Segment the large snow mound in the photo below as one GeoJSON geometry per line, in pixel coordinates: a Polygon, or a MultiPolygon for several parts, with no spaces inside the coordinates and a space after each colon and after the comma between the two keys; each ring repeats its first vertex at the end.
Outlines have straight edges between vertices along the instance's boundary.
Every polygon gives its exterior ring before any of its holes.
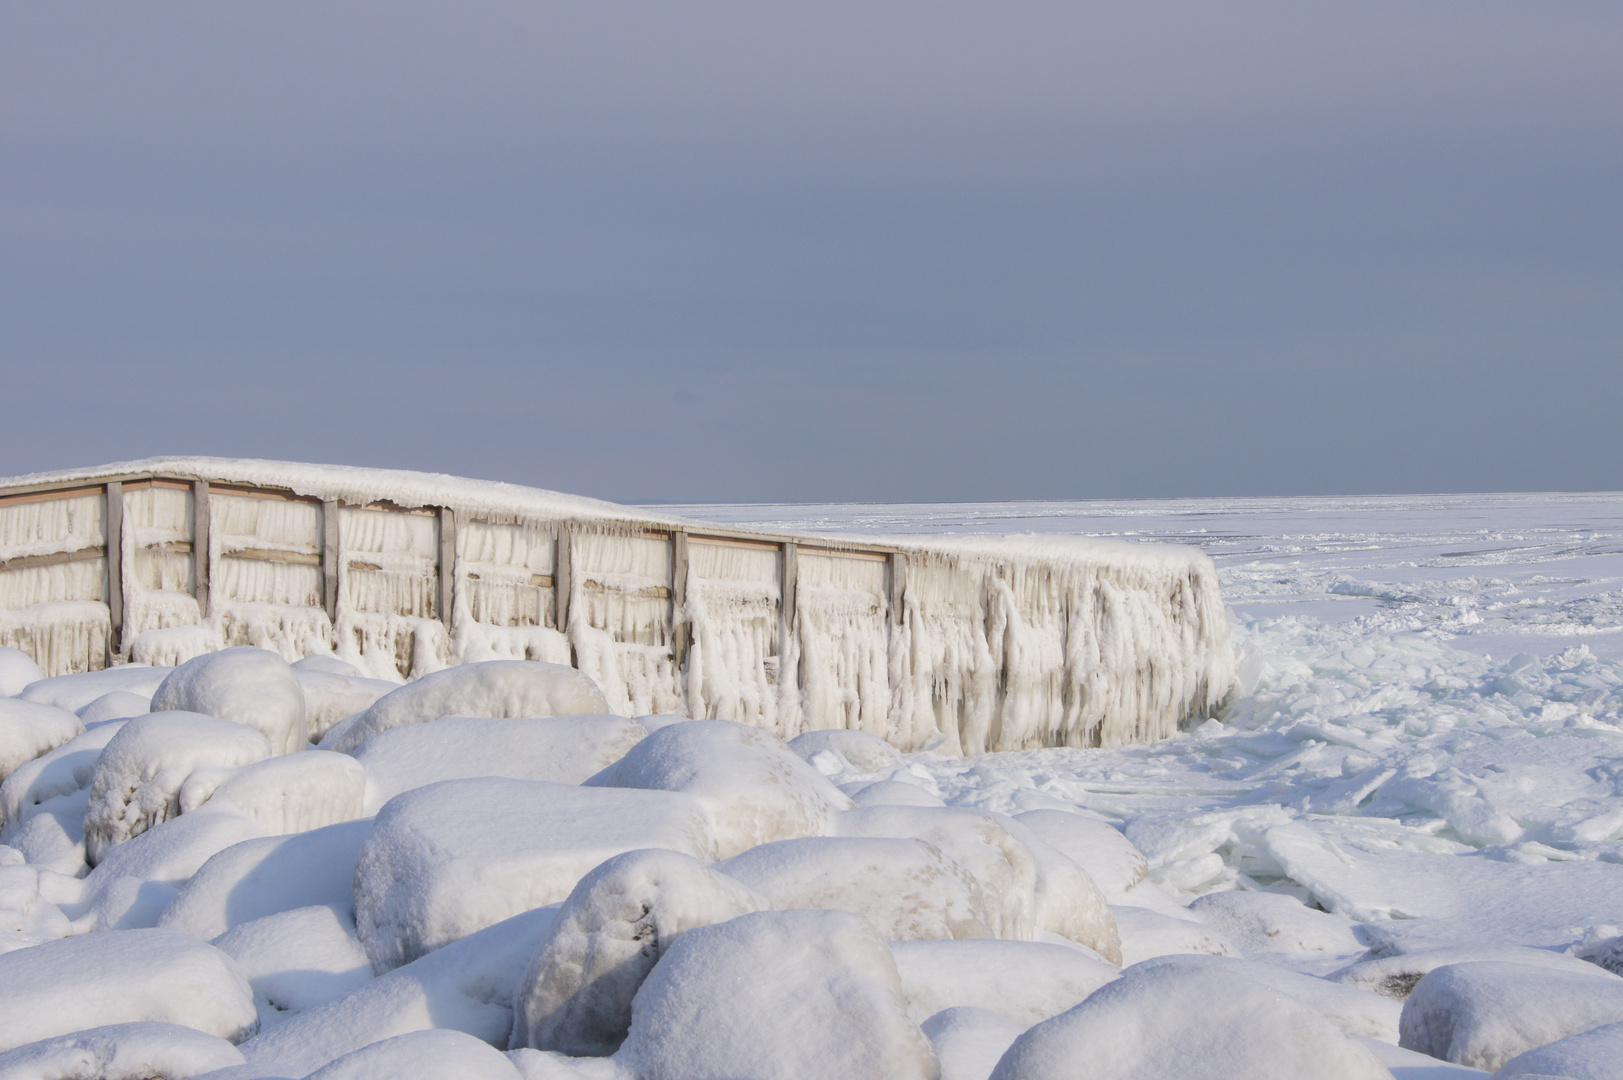
{"type": "Polygon", "coordinates": [[[214,945],[234,960],[258,997],[279,1014],[302,1012],[339,997],[372,980],[371,964],[355,935],[351,915],[334,905],[295,908],[242,923],[213,940],[214,945]]]}
{"type": "Polygon", "coordinates": [[[368,819],[289,836],[250,839],[219,850],[198,867],[162,913],[159,924],[203,940],[212,940],[240,924],[285,911],[317,905],[331,906],[352,916],[354,867],[362,845],[373,824],[368,819]]]}
{"type": "Polygon", "coordinates": [[[1373,1055],[1314,1009],[1249,978],[1240,964],[1134,966],[1066,1013],[1032,1027],[1016,1040],[994,1070],[991,1080],[1142,1080],[1149,1077],[1177,1077],[1194,1080],[1390,1080],[1391,1074],[1373,1055]]]}
{"type": "Polygon", "coordinates": [[[201,766],[235,768],[269,757],[273,751],[265,736],[251,726],[212,716],[182,711],[161,711],[127,721],[102,750],[93,767],[85,826],[86,856],[92,865],[99,863],[108,849],[180,814],[181,787],[201,766]]]}
{"type": "Polygon", "coordinates": [[[0,647],[0,697],[13,697],[20,693],[29,685],[45,678],[44,673],[29,655],[15,648],[9,647],[0,647]]]}
{"type": "Polygon", "coordinates": [[[839,909],[863,914],[887,940],[986,938],[995,935],[981,887],[970,874],[932,845],[916,839],[838,837],[785,840],[757,846],[718,864],[717,869],[749,886],[777,908],[839,909]]]}
{"type": "Polygon", "coordinates": [[[1512,1058],[1495,1073],[1495,1077],[1556,1077],[1568,1080],[1617,1080],[1623,1060],[1623,1022],[1598,1027],[1545,1044],[1512,1058]]]}
{"type": "Polygon", "coordinates": [[[308,750],[301,753],[262,760],[233,771],[203,791],[190,781],[181,790],[181,811],[193,810],[192,798],[217,805],[228,804],[253,819],[267,835],[297,833],[363,817],[368,776],[363,766],[350,756],[321,750],[308,750]]]}
{"type": "Polygon", "coordinates": [[[306,705],[299,679],[285,660],[270,650],[244,646],[207,653],[178,666],[158,688],[152,699],[152,712],[173,711],[195,712],[235,721],[259,731],[269,741],[273,754],[286,754],[303,749],[307,741],[306,705]]]}
{"type": "Polygon", "coordinates": [[[1533,1048],[1607,1024],[1623,1023],[1623,979],[1596,969],[1594,976],[1490,960],[1443,966],[1425,975],[1415,986],[1402,1010],[1401,1045],[1425,1054],[1488,1071],[1533,1048]]]}
{"type": "Polygon", "coordinates": [[[451,715],[500,718],[547,717],[609,713],[608,704],[594,682],[582,672],[566,666],[535,661],[495,660],[462,665],[429,674],[378,698],[369,708],[327,732],[322,741],[324,750],[352,751],[377,734],[402,725],[423,723],[451,715]]]}
{"type": "Polygon", "coordinates": [[[349,1053],[393,1036],[435,1028],[462,1031],[494,1046],[505,1045],[513,1024],[513,991],[553,917],[555,909],[547,908],[525,913],[485,929],[368,982],[341,997],[289,1017],[240,1046],[248,1061],[274,1076],[301,1077],[349,1053]]]}
{"type": "Polygon", "coordinates": [[[445,1080],[453,1077],[457,1080],[520,1080],[521,1074],[505,1055],[478,1038],[455,1030],[428,1029],[399,1035],[373,1043],[340,1058],[311,1074],[306,1080],[445,1080]]]}
{"type": "Polygon", "coordinates": [[[443,780],[490,776],[578,784],[617,761],[648,733],[639,721],[608,715],[582,715],[550,718],[445,717],[424,723],[394,728],[372,738],[352,752],[366,770],[368,811],[374,812],[397,794],[443,780]]]}
{"type": "Polygon", "coordinates": [[[718,857],[725,858],[768,841],[831,834],[836,813],[852,807],[850,799],[773,735],[745,725],[724,721],[696,721],[665,726],[637,744],[623,758],[586,782],[594,786],[686,792],[704,806],[716,835],[718,857]]]}
{"type": "Polygon", "coordinates": [[[85,731],[83,721],[75,714],[53,706],[11,698],[0,698],[0,782],[5,779],[19,767],[52,750],[85,731]]]}
{"type": "Polygon", "coordinates": [[[749,1077],[753,1080],[849,1080],[854,1077],[918,1080],[937,1077],[939,1069],[932,1046],[906,1014],[899,978],[887,945],[864,918],[839,910],[753,913],[683,934],[653,968],[633,1002],[630,1032],[619,1056],[638,1077],[749,1077]]]}
{"type": "Polygon", "coordinates": [[[233,962],[223,953],[209,945],[166,930],[148,929],[71,937],[0,955],[0,1048],[7,1050],[46,1038],[111,1025],[145,1021],[180,1024],[236,1043],[252,1034],[259,1024],[251,989],[233,962]]]}
{"type": "Polygon", "coordinates": [[[921,1024],[936,1013],[949,1008],[971,1007],[1001,1014],[1022,1030],[1074,1007],[1100,987],[1119,977],[1117,968],[1086,951],[1054,943],[993,940],[972,941],[893,941],[891,947],[902,982],[904,998],[910,1017],[921,1024]]]}
{"type": "Polygon", "coordinates": [[[1035,856],[993,815],[968,809],[895,806],[874,806],[853,810],[838,817],[837,829],[843,836],[910,838],[926,841],[967,872],[979,887],[992,936],[1028,940],[1035,936],[1037,869],[1035,856]]]}
{"type": "Polygon", "coordinates": [[[131,1022],[87,1029],[30,1043],[0,1054],[0,1080],[183,1080],[246,1063],[244,1057],[230,1041],[183,1026],[159,1022],[131,1022]]]}
{"type": "Polygon", "coordinates": [[[385,971],[515,914],[563,901],[585,875],[609,857],[639,848],[662,847],[704,860],[714,858],[716,843],[703,807],[695,800],[677,792],[598,789],[501,778],[444,781],[397,796],[381,810],[356,862],[354,892],[358,933],[377,971],[385,971]]]}
{"type": "Polygon", "coordinates": [[[691,929],[724,921],[768,906],[764,900],[736,881],[672,850],[637,850],[609,859],[581,880],[559,910],[519,985],[511,1045],[585,1056],[607,1055],[617,1050],[630,1028],[633,999],[647,974],[680,936],[691,929]]]}

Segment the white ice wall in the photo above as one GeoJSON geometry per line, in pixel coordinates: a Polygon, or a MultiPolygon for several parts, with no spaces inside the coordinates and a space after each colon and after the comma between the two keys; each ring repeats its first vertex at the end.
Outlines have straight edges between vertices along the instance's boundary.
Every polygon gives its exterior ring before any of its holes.
{"type": "Polygon", "coordinates": [[[377,677],[403,680],[462,661],[509,657],[576,663],[600,684],[613,708],[623,713],[673,712],[748,722],[786,736],[829,726],[864,730],[907,749],[936,742],[968,752],[1056,745],[1111,745],[1164,737],[1190,718],[1209,714],[1233,681],[1226,619],[1211,562],[1197,551],[1073,540],[852,540],[743,534],[534,491],[507,499],[505,485],[317,466],[170,459],[148,463],[157,479],[135,479],[124,465],[67,478],[79,483],[124,472],[122,531],[122,650],[108,658],[104,499],[81,488],[58,497],[4,494],[17,485],[0,480],[0,635],[56,672],[127,660],[171,664],[225,645],[254,644],[295,657],[333,653],[377,677]],[[208,557],[195,572],[191,543],[207,532],[208,557]],[[201,525],[192,479],[210,481],[201,525]],[[439,500],[420,507],[412,493],[439,500]]]}

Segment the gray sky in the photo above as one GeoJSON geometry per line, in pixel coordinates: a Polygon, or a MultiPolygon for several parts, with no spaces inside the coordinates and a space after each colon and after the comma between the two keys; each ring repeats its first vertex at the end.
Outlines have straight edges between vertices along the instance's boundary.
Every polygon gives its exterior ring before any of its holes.
{"type": "Polygon", "coordinates": [[[1623,3],[954,4],[51,4],[0,3],[0,474],[187,452],[406,467],[502,479],[627,501],[918,500],[1623,488],[1623,3]]]}

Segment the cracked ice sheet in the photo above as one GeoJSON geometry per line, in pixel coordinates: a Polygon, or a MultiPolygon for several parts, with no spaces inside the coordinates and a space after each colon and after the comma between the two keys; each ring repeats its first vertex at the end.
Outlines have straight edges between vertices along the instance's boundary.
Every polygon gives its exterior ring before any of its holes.
{"type": "Polygon", "coordinates": [[[1150,859],[1154,879],[1184,896],[1241,886],[1285,889],[1372,925],[1378,936],[1568,945],[1593,928],[1623,924],[1623,495],[1534,495],[1322,500],[1194,500],[1135,503],[1036,503],[959,506],[682,508],[705,518],[849,532],[1058,531],[1199,544],[1217,561],[1233,619],[1241,685],[1222,721],[1160,744],[1111,750],[1049,750],[945,761],[918,754],[882,775],[926,786],[949,802],[1008,812],[1055,806],[1081,808],[1116,822],[1150,859]]]}

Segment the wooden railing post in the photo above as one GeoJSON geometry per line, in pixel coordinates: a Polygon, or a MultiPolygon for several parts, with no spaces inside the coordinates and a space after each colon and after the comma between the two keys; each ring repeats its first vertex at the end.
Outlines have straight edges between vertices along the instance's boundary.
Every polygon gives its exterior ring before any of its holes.
{"type": "Polygon", "coordinates": [[[559,527],[556,534],[553,581],[555,608],[555,626],[559,632],[567,634],[572,577],[571,552],[571,531],[566,527],[559,527]]]}
{"type": "Polygon", "coordinates": [[[124,511],[122,482],[114,481],[105,484],[104,547],[107,572],[107,602],[109,611],[110,631],[108,642],[108,666],[122,653],[124,613],[124,573],[122,543],[124,511]]]}
{"type": "Polygon", "coordinates": [[[795,623],[798,580],[798,548],[796,542],[782,542],[782,555],[780,569],[780,612],[783,626],[788,634],[793,632],[795,623]]]}
{"type": "Polygon", "coordinates": [[[193,522],[192,537],[193,591],[198,605],[200,622],[209,617],[211,563],[210,559],[211,507],[208,481],[199,479],[193,482],[193,522]]]}
{"type": "Polygon", "coordinates": [[[322,536],[321,559],[323,587],[323,602],[327,615],[336,627],[336,616],[340,575],[339,526],[339,502],[326,500],[322,505],[322,536]]]}
{"type": "Polygon", "coordinates": [[[686,591],[689,563],[688,537],[685,530],[673,529],[670,534],[671,550],[671,582],[670,586],[673,660],[676,671],[680,672],[686,663],[690,639],[690,628],[686,614],[686,591]]]}
{"type": "Polygon", "coordinates": [[[452,622],[457,551],[457,529],[454,511],[448,507],[441,507],[439,513],[438,590],[439,618],[449,630],[452,622]]]}
{"type": "Polygon", "coordinates": [[[907,568],[906,555],[901,552],[891,552],[888,559],[889,573],[888,591],[889,619],[892,626],[899,626],[903,620],[903,606],[907,568]]]}

